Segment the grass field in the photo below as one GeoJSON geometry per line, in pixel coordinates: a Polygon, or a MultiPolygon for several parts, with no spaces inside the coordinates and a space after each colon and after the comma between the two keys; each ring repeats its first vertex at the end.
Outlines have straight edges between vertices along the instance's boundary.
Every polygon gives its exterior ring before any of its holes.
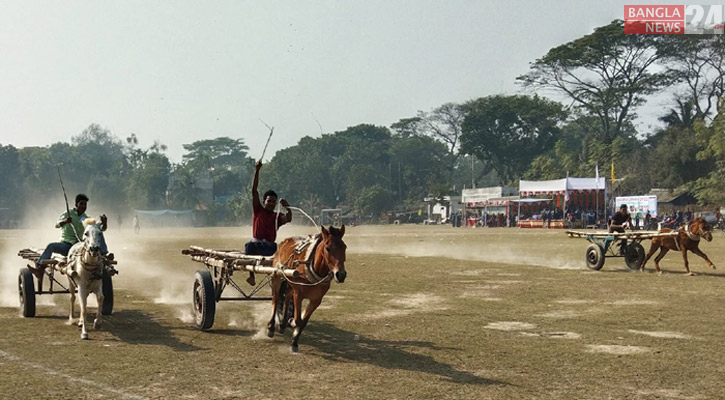
{"type": "MultiPolygon", "coordinates": [[[[120,274],[114,278],[115,308],[99,331],[89,330],[91,340],[81,342],[78,327],[67,325],[68,296],[39,296],[36,318],[20,318],[17,306],[17,275],[25,260],[15,255],[21,247],[40,247],[54,239],[55,232],[0,230],[0,398],[179,399],[524,399],[711,399],[724,397],[725,357],[721,349],[725,304],[725,269],[709,270],[701,258],[690,255],[694,277],[685,276],[680,255],[672,252],[661,262],[664,273],[628,271],[621,258],[607,259],[602,271],[588,271],[584,265],[585,239],[569,239],[562,231],[503,229],[479,229],[405,225],[349,227],[344,241],[348,244],[347,281],[333,286],[300,338],[300,354],[290,354],[290,330],[270,340],[262,333],[272,309],[267,302],[219,302],[214,327],[207,333],[194,328],[190,296],[194,272],[204,266],[179,253],[191,244],[220,249],[241,248],[251,228],[141,230],[140,235],[110,230],[105,237],[118,258],[120,274]]],[[[713,242],[700,245],[717,266],[725,259],[725,235],[717,233],[713,242]]],[[[282,227],[280,237],[310,232],[310,228],[282,227]]]]}

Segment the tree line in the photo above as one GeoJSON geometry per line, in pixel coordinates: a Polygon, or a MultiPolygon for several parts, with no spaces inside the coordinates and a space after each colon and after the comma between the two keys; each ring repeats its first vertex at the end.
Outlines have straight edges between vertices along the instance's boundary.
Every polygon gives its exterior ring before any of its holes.
{"type": "MultiPolygon", "coordinates": [[[[519,179],[557,179],[566,176],[593,176],[595,166],[616,165],[617,179],[614,188],[617,193],[634,195],[647,193],[651,188],[681,188],[692,192],[702,205],[725,204],[722,176],[725,163],[724,69],[725,43],[722,35],[624,35],[622,21],[616,20],[580,38],[550,49],[545,55],[531,63],[529,72],[517,78],[525,94],[487,96],[460,103],[446,103],[434,109],[401,119],[387,127],[363,124],[317,137],[305,136],[295,145],[278,151],[260,173],[262,186],[274,189],[292,203],[315,215],[322,208],[345,207],[362,216],[376,217],[385,212],[418,210],[422,199],[459,193],[464,186],[516,185],[519,179]],[[636,128],[637,112],[653,98],[669,99],[659,118],[664,127],[645,132],[636,128]]],[[[43,147],[18,148],[0,143],[0,207],[21,212],[38,201],[58,197],[57,171],[59,162],[68,191],[88,193],[96,202],[113,206],[120,213],[136,209],[194,209],[207,211],[212,223],[236,223],[248,221],[251,216],[250,184],[254,166],[244,139],[223,137],[184,144],[185,153],[180,163],[171,163],[165,154],[166,146],[158,142],[143,150],[133,133],[124,140],[95,123],[67,142],[43,147]]]]}

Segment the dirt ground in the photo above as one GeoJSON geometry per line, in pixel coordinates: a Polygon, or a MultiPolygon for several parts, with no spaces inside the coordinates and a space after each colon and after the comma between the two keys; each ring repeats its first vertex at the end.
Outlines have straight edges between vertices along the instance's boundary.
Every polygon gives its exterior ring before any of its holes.
{"type": "MultiPolygon", "coordinates": [[[[269,340],[262,332],[272,312],[268,302],[219,302],[213,328],[206,333],[194,328],[190,299],[194,272],[205,267],[180,253],[191,244],[218,249],[240,249],[252,229],[248,227],[209,229],[172,229],[107,231],[108,246],[117,254],[119,275],[114,278],[115,309],[99,331],[89,330],[90,340],[81,342],[79,329],[68,324],[68,295],[39,295],[36,318],[19,316],[17,278],[26,261],[16,255],[22,247],[40,247],[56,239],[57,231],[0,230],[0,398],[65,399],[268,399],[291,398],[330,399],[722,399],[725,358],[721,350],[722,320],[725,309],[725,269],[710,270],[698,256],[690,255],[690,267],[697,276],[685,276],[681,256],[672,252],[662,261],[663,275],[654,274],[651,261],[645,273],[628,271],[621,258],[608,258],[601,271],[589,271],[584,265],[585,239],[569,239],[563,231],[471,228],[402,225],[349,227],[346,232],[348,277],[344,284],[334,284],[300,338],[300,354],[290,353],[290,331],[269,340]]],[[[725,235],[717,233],[713,242],[700,244],[718,267],[725,258],[725,235]]],[[[284,226],[279,237],[311,233],[313,228],[284,226]]],[[[242,275],[236,277],[243,290],[249,289],[242,275]]],[[[91,300],[91,314],[95,314],[95,301],[91,300]]]]}

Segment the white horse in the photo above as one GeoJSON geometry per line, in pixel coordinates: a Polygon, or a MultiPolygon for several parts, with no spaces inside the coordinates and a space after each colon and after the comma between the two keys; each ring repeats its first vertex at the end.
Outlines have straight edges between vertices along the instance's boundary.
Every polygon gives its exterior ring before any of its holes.
{"type": "Polygon", "coordinates": [[[90,217],[84,220],[85,229],[83,233],[83,240],[77,243],[69,250],[65,272],[69,279],[70,287],[70,308],[69,323],[73,324],[74,309],[77,289],[80,303],[80,318],[77,324],[82,328],[81,339],[88,339],[88,334],[86,328],[87,304],[87,298],[90,293],[94,293],[97,299],[98,309],[93,326],[97,331],[102,323],[102,314],[101,309],[104,299],[102,288],[105,254],[107,250],[100,224],[90,217]]]}

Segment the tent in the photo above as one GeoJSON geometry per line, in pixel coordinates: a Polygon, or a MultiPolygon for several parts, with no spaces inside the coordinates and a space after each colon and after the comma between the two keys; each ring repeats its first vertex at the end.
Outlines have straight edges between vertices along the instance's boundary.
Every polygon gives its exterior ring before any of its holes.
{"type": "Polygon", "coordinates": [[[554,196],[557,207],[564,207],[567,203],[572,202],[583,207],[600,209],[598,208],[606,203],[606,181],[604,177],[594,178],[584,178],[568,177],[564,179],[540,181],[531,181],[521,180],[519,186],[519,193],[522,198],[530,196],[554,196]]]}

